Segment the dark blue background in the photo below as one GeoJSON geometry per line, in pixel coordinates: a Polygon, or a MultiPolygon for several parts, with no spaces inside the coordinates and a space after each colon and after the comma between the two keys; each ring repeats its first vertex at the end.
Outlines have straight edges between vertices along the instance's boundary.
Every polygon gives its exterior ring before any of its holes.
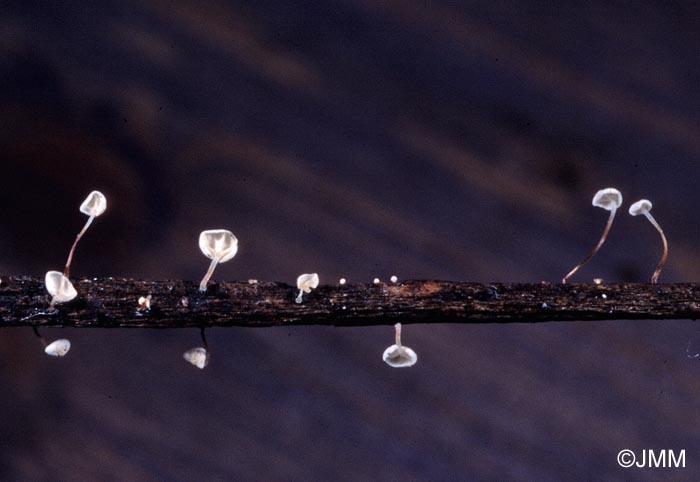
{"type": "MultiPolygon", "coordinates": [[[[301,272],[319,272],[322,283],[369,282],[375,277],[430,278],[475,281],[556,282],[592,248],[608,215],[590,204],[597,189],[615,185],[626,200],[604,248],[573,280],[648,281],[662,252],[657,233],[644,219],[629,217],[627,207],[642,196],[653,200],[655,216],[668,234],[671,254],[661,282],[690,282],[699,280],[700,11],[694,2],[538,2],[534,1],[406,2],[239,2],[150,0],[143,2],[4,2],[0,20],[0,271],[38,276],[62,266],[73,238],[85,220],[77,208],[92,188],[104,191],[110,205],[80,243],[72,271],[74,277],[114,276],[200,279],[209,264],[196,245],[201,229],[230,228],[241,240],[238,257],[217,269],[214,278],[294,281],[301,272]]],[[[197,331],[45,330],[47,338],[69,336],[74,347],[64,360],[46,357],[29,329],[4,329],[0,334],[0,480],[143,481],[237,480],[241,481],[662,480],[699,478],[700,358],[700,332],[690,320],[498,326],[405,326],[404,342],[420,354],[414,369],[392,370],[380,358],[394,336],[391,328],[212,329],[208,335],[214,356],[206,371],[195,370],[180,355],[199,343],[197,331]],[[620,469],[615,456],[623,448],[687,450],[687,469],[620,469]]]]}

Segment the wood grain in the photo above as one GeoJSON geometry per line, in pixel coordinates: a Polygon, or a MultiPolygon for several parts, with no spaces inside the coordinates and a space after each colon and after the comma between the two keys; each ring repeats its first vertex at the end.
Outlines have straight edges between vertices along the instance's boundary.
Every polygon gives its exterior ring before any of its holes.
{"type": "Polygon", "coordinates": [[[295,303],[297,289],[284,283],[256,281],[211,283],[205,293],[199,292],[197,282],[176,280],[152,281],[113,278],[76,280],[75,285],[80,295],[75,300],[49,309],[49,298],[40,279],[28,277],[3,277],[0,286],[0,315],[4,326],[63,326],[105,328],[171,328],[225,326],[257,327],[319,325],[342,326],[362,326],[401,323],[491,323],[610,320],[619,319],[695,319],[700,317],[700,284],[551,284],[503,283],[485,284],[430,280],[411,280],[399,283],[324,285],[304,296],[302,304],[295,303]],[[139,297],[151,296],[150,309],[138,304],[139,297]]]}

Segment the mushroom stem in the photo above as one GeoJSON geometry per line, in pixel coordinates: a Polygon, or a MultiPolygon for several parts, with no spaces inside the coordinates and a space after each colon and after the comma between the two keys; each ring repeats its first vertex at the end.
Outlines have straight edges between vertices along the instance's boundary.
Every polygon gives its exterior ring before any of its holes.
{"type": "Polygon", "coordinates": [[[39,339],[43,347],[46,348],[47,346],[47,344],[44,337],[40,334],[37,327],[35,326],[31,327],[33,328],[34,333],[39,339]]]}
{"type": "Polygon", "coordinates": [[[90,216],[87,221],[82,230],[78,234],[71,248],[67,261],[64,272],[64,276],[69,277],[70,266],[72,261],[73,255],[79,241],[94,220],[95,216],[90,216]]]}
{"type": "Polygon", "coordinates": [[[299,292],[298,296],[296,297],[295,301],[297,304],[301,304],[302,302],[303,293],[303,289],[300,289],[299,292]]]}
{"type": "Polygon", "coordinates": [[[395,343],[400,349],[401,347],[401,327],[402,327],[401,323],[396,323],[395,326],[396,333],[395,338],[395,343]]]}
{"type": "Polygon", "coordinates": [[[207,284],[213,273],[217,264],[218,264],[219,260],[220,259],[216,258],[212,260],[212,261],[207,272],[201,282],[200,281],[199,291],[204,292],[207,290],[207,284]]]}
{"type": "Polygon", "coordinates": [[[608,235],[612,225],[616,212],[616,208],[610,209],[610,214],[605,228],[601,237],[596,245],[591,252],[562,279],[562,283],[566,284],[568,279],[572,277],[579,269],[595,255],[604,243],[608,235]]]}
{"type": "Polygon", "coordinates": [[[663,245],[663,254],[661,259],[655,271],[652,276],[651,281],[652,284],[656,284],[662,269],[666,262],[668,255],[668,245],[667,240],[663,231],[659,224],[656,221],[649,211],[645,211],[643,213],[650,222],[657,230],[661,237],[663,245]]]}
{"type": "Polygon", "coordinates": [[[201,327],[201,331],[200,331],[203,344],[208,353],[209,352],[209,348],[208,343],[206,339],[205,332],[205,327],[201,327]]]}

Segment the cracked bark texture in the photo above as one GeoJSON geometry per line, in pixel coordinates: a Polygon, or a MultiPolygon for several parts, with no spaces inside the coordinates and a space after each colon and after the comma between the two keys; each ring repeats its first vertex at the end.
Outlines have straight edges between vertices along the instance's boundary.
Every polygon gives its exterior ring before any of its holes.
{"type": "Polygon", "coordinates": [[[482,284],[433,280],[410,280],[397,283],[324,285],[304,296],[301,305],[294,302],[298,289],[283,283],[258,281],[236,282],[212,282],[205,293],[200,293],[197,282],[176,280],[155,281],[109,278],[78,279],[73,282],[80,295],[70,302],[49,308],[49,299],[42,280],[29,277],[2,277],[0,285],[0,316],[3,326],[64,326],[106,328],[174,328],[220,326],[238,326],[251,327],[312,325],[359,326],[404,323],[489,323],[610,320],[619,319],[694,319],[700,317],[700,284],[539,284],[507,283],[482,284]],[[151,296],[150,309],[138,305],[138,298],[151,296]]]}

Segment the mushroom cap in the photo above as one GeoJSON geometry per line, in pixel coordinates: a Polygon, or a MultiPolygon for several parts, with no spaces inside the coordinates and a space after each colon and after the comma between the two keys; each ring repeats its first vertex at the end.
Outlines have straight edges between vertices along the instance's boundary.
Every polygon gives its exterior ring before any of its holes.
{"type": "Polygon", "coordinates": [[[621,192],[614,188],[606,188],[598,191],[594,196],[592,202],[593,206],[602,208],[611,211],[620,207],[623,201],[621,192]]]}
{"type": "Polygon", "coordinates": [[[209,354],[205,348],[201,347],[196,347],[187,351],[183,354],[183,358],[193,365],[201,369],[205,368],[209,362],[209,354]]]}
{"type": "Polygon", "coordinates": [[[301,275],[297,279],[297,288],[304,291],[306,293],[310,293],[311,289],[315,289],[319,284],[319,277],[317,273],[306,273],[301,275]]]}
{"type": "Polygon", "coordinates": [[[231,231],[223,229],[217,229],[213,230],[206,230],[200,233],[199,240],[199,247],[203,254],[210,259],[215,259],[221,263],[225,262],[231,259],[237,254],[238,248],[238,241],[231,231]]]}
{"type": "Polygon", "coordinates": [[[80,211],[88,216],[92,216],[96,217],[102,214],[106,210],[107,204],[106,198],[101,192],[97,191],[92,191],[83,202],[80,207],[80,211]]]}
{"type": "Polygon", "coordinates": [[[636,216],[642,214],[646,211],[650,211],[652,208],[652,202],[646,199],[641,199],[630,206],[629,211],[629,215],[636,216]]]}
{"type": "Polygon", "coordinates": [[[71,347],[71,342],[67,339],[59,339],[54,341],[45,347],[45,353],[51,356],[62,357],[66,355],[71,347]]]}
{"type": "Polygon", "coordinates": [[[53,298],[53,302],[58,303],[69,302],[77,296],[77,292],[70,281],[63,273],[56,271],[48,271],[45,276],[45,285],[48,292],[53,298]]]}
{"type": "Polygon", "coordinates": [[[390,366],[398,368],[413,366],[417,361],[417,355],[411,348],[394,344],[388,347],[384,352],[382,356],[383,360],[390,366]]]}

